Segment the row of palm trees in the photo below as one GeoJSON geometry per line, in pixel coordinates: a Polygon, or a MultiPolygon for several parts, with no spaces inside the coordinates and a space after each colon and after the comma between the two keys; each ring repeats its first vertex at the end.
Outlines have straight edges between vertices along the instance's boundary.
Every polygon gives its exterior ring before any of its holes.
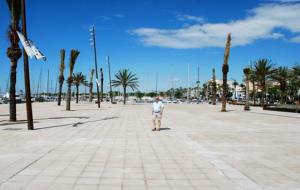
{"type": "Polygon", "coordinates": [[[287,103],[287,100],[290,99],[293,103],[298,96],[298,92],[300,89],[300,65],[296,63],[293,67],[289,68],[285,66],[281,66],[277,67],[273,64],[271,60],[267,59],[259,59],[244,70],[245,77],[248,82],[252,84],[252,93],[249,92],[250,96],[256,106],[257,98],[257,94],[260,90],[260,98],[259,96],[261,106],[266,106],[267,97],[266,95],[268,90],[272,90],[272,87],[275,91],[275,95],[279,94],[281,104],[287,103]]]}
{"type": "MultiPolygon", "coordinates": [[[[66,110],[70,110],[71,98],[71,87],[73,84],[76,88],[76,103],[78,103],[79,95],[79,86],[81,85],[88,86],[89,88],[89,102],[92,102],[93,96],[93,78],[95,70],[93,68],[91,71],[90,75],[90,79],[89,83],[86,79],[86,76],[82,74],[82,72],[73,73],[75,63],[77,58],[79,54],[79,51],[75,50],[71,50],[69,69],[69,76],[67,80],[67,84],[68,88],[67,91],[66,110]]],[[[123,90],[124,99],[123,103],[126,104],[126,97],[127,87],[129,87],[133,90],[137,90],[138,88],[138,79],[135,74],[134,74],[130,71],[128,69],[124,69],[119,71],[119,72],[115,74],[115,80],[112,80],[112,85],[113,87],[117,87],[122,86],[123,90]]],[[[62,88],[65,78],[64,79],[65,61],[64,63],[65,57],[65,50],[61,48],[60,53],[60,57],[61,61],[59,67],[60,73],[58,79],[59,77],[59,86],[58,99],[57,103],[59,107],[61,104],[62,88]]],[[[103,73],[102,76],[103,78],[103,73]]],[[[103,89],[102,92],[103,94],[103,89]]]]}

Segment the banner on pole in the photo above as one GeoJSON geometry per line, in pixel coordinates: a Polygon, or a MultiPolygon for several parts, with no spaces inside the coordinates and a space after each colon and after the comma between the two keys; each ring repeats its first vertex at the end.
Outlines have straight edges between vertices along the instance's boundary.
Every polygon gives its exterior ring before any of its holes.
{"type": "Polygon", "coordinates": [[[17,31],[18,36],[27,54],[30,58],[34,57],[38,60],[43,59],[45,62],[47,58],[46,58],[34,44],[31,40],[27,39],[25,39],[25,38],[21,32],[17,31]]]}
{"type": "Polygon", "coordinates": [[[96,80],[96,84],[97,82],[98,87],[100,87],[100,84],[97,78],[96,80]]]}

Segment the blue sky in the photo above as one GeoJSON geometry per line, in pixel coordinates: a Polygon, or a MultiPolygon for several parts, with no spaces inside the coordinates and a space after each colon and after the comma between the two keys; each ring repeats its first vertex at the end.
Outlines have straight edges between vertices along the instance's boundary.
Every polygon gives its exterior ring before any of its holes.
{"type": "MultiPolygon", "coordinates": [[[[48,0],[39,1],[35,0],[27,0],[27,29],[28,36],[48,58],[46,62],[30,59],[31,79],[32,90],[36,90],[41,68],[43,73],[42,81],[44,90],[46,90],[47,70],[49,69],[52,82],[52,90],[54,90],[59,66],[59,52],[61,48],[66,48],[66,62],[68,66],[70,49],[75,48],[81,52],[75,66],[75,72],[82,71],[89,78],[90,69],[94,66],[92,48],[89,44],[89,27],[94,24],[96,28],[97,51],[99,67],[103,67],[105,72],[105,89],[108,89],[108,80],[106,56],[110,56],[112,68],[112,73],[116,73],[119,69],[128,68],[140,77],[140,90],[145,91],[155,90],[155,77],[157,72],[159,81],[158,85],[159,91],[171,88],[171,78],[177,79],[176,86],[187,86],[188,65],[190,65],[190,84],[194,86],[197,79],[197,66],[200,66],[200,79],[201,83],[210,79],[212,66],[216,68],[217,78],[221,79],[221,66],[223,62],[225,39],[228,32],[232,33],[232,47],[229,62],[230,66],[229,79],[242,80],[242,69],[248,65],[250,61],[260,58],[268,58],[278,65],[291,66],[300,60],[300,3],[296,0],[228,0],[224,1],[216,0],[125,0],[78,0],[74,1],[48,0]]],[[[8,8],[5,1],[0,1],[0,63],[1,67],[0,76],[0,82],[1,92],[5,91],[9,72],[9,61],[5,54],[8,43],[6,33],[9,20],[8,8]]],[[[23,59],[19,60],[18,68],[17,89],[23,89],[23,59]]]]}

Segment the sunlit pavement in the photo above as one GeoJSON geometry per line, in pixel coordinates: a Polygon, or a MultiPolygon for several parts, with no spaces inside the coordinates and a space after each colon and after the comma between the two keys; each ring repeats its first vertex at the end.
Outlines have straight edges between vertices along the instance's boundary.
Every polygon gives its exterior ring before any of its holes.
{"type": "Polygon", "coordinates": [[[249,112],[244,112],[242,106],[228,106],[228,112],[224,113],[220,112],[220,105],[194,104],[166,105],[163,121],[163,129],[159,132],[152,132],[151,104],[137,105],[113,105],[106,103],[98,110],[95,104],[82,103],[76,104],[72,103],[71,111],[67,112],[64,105],[59,107],[54,103],[33,103],[36,130],[32,131],[27,130],[25,110],[25,104],[18,105],[18,124],[8,122],[8,105],[0,105],[0,189],[25,189],[32,190],[51,189],[55,190],[82,189],[86,190],[90,189],[113,190],[111,189],[156,190],[199,189],[203,190],[266,189],[300,189],[300,114],[264,111],[260,108],[254,108],[249,112]]]}

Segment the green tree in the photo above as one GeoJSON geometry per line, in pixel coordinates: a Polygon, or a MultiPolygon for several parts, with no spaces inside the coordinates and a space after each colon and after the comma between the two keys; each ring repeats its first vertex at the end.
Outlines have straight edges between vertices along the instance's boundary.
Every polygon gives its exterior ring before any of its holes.
{"type": "Polygon", "coordinates": [[[10,46],[7,49],[7,56],[10,60],[10,77],[9,98],[9,107],[10,121],[15,121],[17,120],[16,115],[16,84],[17,74],[16,76],[17,68],[17,63],[20,58],[23,55],[19,46],[19,38],[16,32],[20,30],[20,28],[19,23],[21,15],[21,1],[19,0],[7,0],[8,8],[9,6],[10,16],[10,23],[8,31],[8,37],[10,42],[10,46]]]}
{"type": "Polygon", "coordinates": [[[159,96],[163,97],[167,94],[165,92],[161,91],[159,92],[159,96]]]}
{"type": "Polygon", "coordinates": [[[267,59],[259,59],[255,62],[254,67],[255,71],[255,75],[257,79],[258,84],[262,92],[262,95],[260,99],[261,101],[260,103],[264,108],[265,104],[266,90],[267,88],[266,83],[271,77],[274,73],[275,71],[274,67],[275,65],[271,63],[271,61],[267,59]]]}
{"type": "Polygon", "coordinates": [[[147,96],[151,97],[152,98],[156,96],[156,92],[150,92],[146,94],[148,95],[147,96]]]}
{"type": "Polygon", "coordinates": [[[300,64],[295,64],[292,69],[290,77],[290,81],[288,87],[288,92],[291,97],[293,97],[293,98],[295,102],[296,97],[298,99],[297,103],[300,104],[298,92],[300,89],[300,64]]]}
{"type": "Polygon", "coordinates": [[[141,100],[144,96],[145,94],[143,92],[139,91],[138,90],[135,94],[138,99],[141,100]]]}
{"type": "Polygon", "coordinates": [[[138,79],[135,74],[134,74],[130,71],[127,69],[122,69],[124,70],[119,70],[117,74],[115,74],[116,79],[114,80],[112,80],[112,86],[117,87],[122,86],[123,88],[123,99],[124,97],[123,103],[126,104],[126,95],[127,87],[129,87],[133,90],[135,90],[137,89],[139,85],[138,84],[138,79]]]}
{"type": "Polygon", "coordinates": [[[60,52],[60,58],[61,62],[59,68],[60,73],[59,76],[59,85],[58,100],[58,106],[62,105],[61,104],[61,100],[62,90],[63,83],[65,79],[64,76],[65,62],[64,64],[65,56],[65,49],[61,49],[60,52]]]}
{"type": "Polygon", "coordinates": [[[67,80],[68,86],[67,95],[66,106],[66,110],[69,111],[70,111],[71,105],[71,88],[73,81],[73,76],[72,78],[74,68],[76,61],[76,60],[80,53],[78,50],[72,49],[70,54],[69,71],[69,76],[67,80]]]}
{"type": "Polygon", "coordinates": [[[175,91],[175,98],[180,99],[183,97],[183,89],[181,88],[177,88],[175,91]]]}
{"type": "Polygon", "coordinates": [[[288,81],[290,77],[289,72],[289,71],[288,67],[278,67],[275,71],[272,76],[272,79],[277,82],[278,82],[279,86],[280,94],[280,103],[283,104],[285,103],[286,96],[287,90],[288,81]]]}
{"type": "Polygon", "coordinates": [[[74,86],[75,84],[76,90],[76,103],[78,103],[79,91],[79,87],[82,83],[82,85],[86,85],[87,84],[86,77],[81,73],[83,72],[78,72],[80,73],[73,74],[73,77],[72,82],[74,86]]]}

